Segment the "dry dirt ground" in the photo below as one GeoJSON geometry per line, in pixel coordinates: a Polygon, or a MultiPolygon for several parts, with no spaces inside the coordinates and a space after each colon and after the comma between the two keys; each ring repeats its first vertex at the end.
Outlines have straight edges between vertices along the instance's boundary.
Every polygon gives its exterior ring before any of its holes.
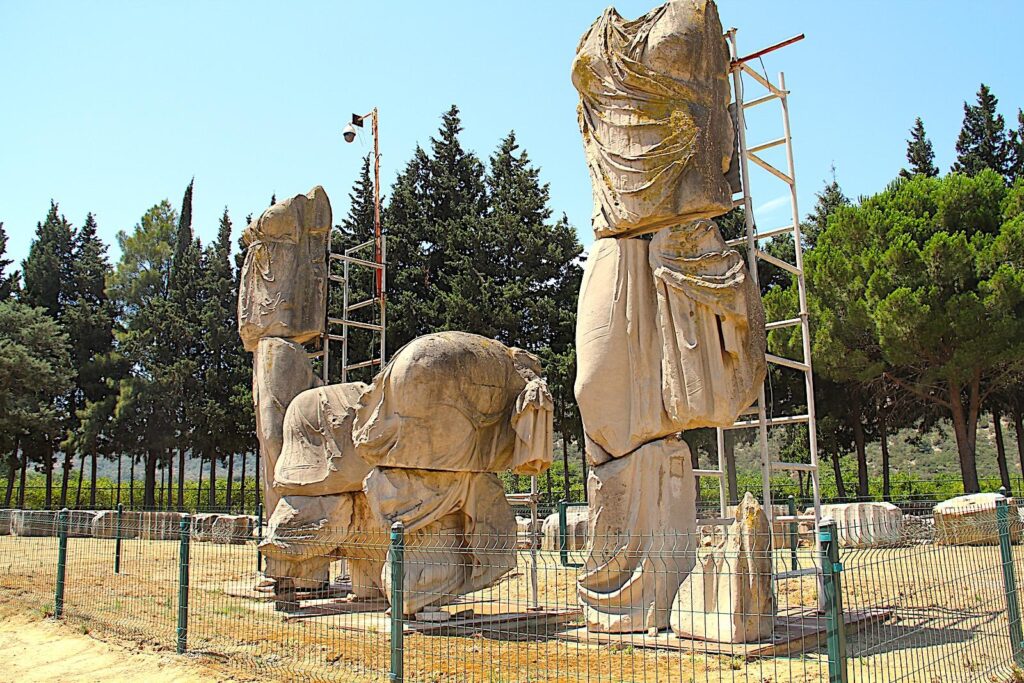
{"type": "MultiPolygon", "coordinates": [[[[0,537],[0,662],[17,661],[0,667],[0,680],[93,680],[196,681],[387,680],[390,651],[389,624],[383,616],[340,613],[288,621],[268,603],[231,595],[228,587],[251,584],[255,574],[254,546],[192,545],[188,658],[174,655],[178,576],[178,542],[125,540],[121,575],[112,573],[113,541],[98,539],[69,540],[64,622],[59,625],[43,619],[52,612],[57,539],[0,537]]],[[[851,681],[1008,681],[1008,673],[993,671],[1010,657],[1002,571],[996,547],[952,548],[924,544],[898,548],[843,551],[846,609],[885,608],[893,615],[849,637],[851,681]]],[[[486,681],[490,683],[666,681],[753,681],[757,683],[805,683],[828,680],[823,633],[804,654],[750,660],[717,654],[699,646],[687,651],[656,651],[628,644],[592,645],[561,641],[553,633],[507,626],[480,635],[405,635],[405,673],[408,681],[486,681]]],[[[467,597],[455,609],[474,609],[476,613],[525,612],[529,604],[530,553],[520,552],[518,569],[495,587],[467,597]]],[[[561,566],[557,552],[538,556],[539,602],[543,607],[564,608],[575,604],[575,569],[561,566]]],[[[782,581],[776,587],[780,610],[813,608],[818,598],[814,576],[782,581]]],[[[1016,547],[1018,572],[1024,578],[1024,547],[1016,547]]],[[[814,556],[807,548],[800,550],[800,566],[809,566],[814,556]]],[[[784,550],[775,557],[781,569],[790,562],[784,550]]]]}
{"type": "Polygon", "coordinates": [[[192,662],[188,659],[157,652],[137,651],[78,632],[64,624],[27,615],[7,614],[0,623],[0,649],[2,661],[0,680],[23,683],[59,682],[64,683],[97,683],[111,681],[145,681],[149,683],[192,683],[239,680],[192,662]]]}

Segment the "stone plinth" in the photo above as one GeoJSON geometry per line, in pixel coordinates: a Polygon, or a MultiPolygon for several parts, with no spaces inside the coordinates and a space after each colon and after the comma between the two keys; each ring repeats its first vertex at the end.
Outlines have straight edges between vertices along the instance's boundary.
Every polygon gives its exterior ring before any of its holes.
{"type": "Polygon", "coordinates": [[[13,510],[11,518],[11,534],[15,536],[33,537],[56,536],[56,530],[57,512],[48,510],[13,510]]]}
{"type": "MultiPolygon", "coordinates": [[[[105,510],[97,512],[92,522],[92,536],[96,538],[102,538],[106,539],[115,538],[117,533],[117,519],[118,515],[116,510],[105,510]]],[[[141,527],[143,513],[125,510],[122,514],[121,539],[133,539],[138,537],[141,527]]]]}
{"type": "Polygon", "coordinates": [[[9,509],[0,509],[0,535],[9,535],[11,532],[11,525],[12,515],[14,511],[9,509]]]}
{"type": "Polygon", "coordinates": [[[142,512],[138,537],[144,540],[176,540],[180,538],[180,523],[183,517],[183,513],[167,511],[142,512]]]}
{"type": "MultiPolygon", "coordinates": [[[[822,505],[821,516],[835,520],[840,547],[849,548],[864,548],[893,546],[903,542],[903,513],[897,506],[887,502],[860,502],[854,503],[822,505]]],[[[813,514],[813,509],[809,508],[805,514],[813,514]]]]}
{"type": "Polygon", "coordinates": [[[214,543],[227,544],[245,544],[251,537],[253,528],[255,523],[252,517],[245,515],[220,515],[213,521],[210,532],[211,539],[214,543]]]}
{"type": "MultiPolygon", "coordinates": [[[[586,547],[589,518],[589,509],[585,507],[569,507],[566,511],[566,531],[567,551],[583,551],[586,547]]],[[[559,542],[559,516],[557,512],[545,517],[542,523],[541,549],[547,551],[557,551],[561,550],[559,542]]]]}
{"type": "MultiPolygon", "coordinates": [[[[939,503],[933,509],[936,543],[944,545],[997,545],[999,541],[996,520],[996,502],[1000,494],[994,493],[979,493],[955,497],[939,503]]],[[[1011,541],[1016,542],[1020,540],[1020,528],[1018,507],[1016,501],[1008,498],[1011,541]]]]}

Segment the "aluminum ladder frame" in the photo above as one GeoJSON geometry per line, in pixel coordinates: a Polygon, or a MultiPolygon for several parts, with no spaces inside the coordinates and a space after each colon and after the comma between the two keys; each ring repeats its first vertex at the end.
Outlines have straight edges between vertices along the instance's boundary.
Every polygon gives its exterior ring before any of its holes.
{"type": "MultiPolygon", "coordinates": [[[[717,469],[699,469],[693,471],[696,477],[717,478],[719,485],[719,518],[698,518],[698,524],[730,525],[734,520],[727,515],[726,479],[724,458],[726,429],[757,429],[762,471],[762,499],[769,522],[797,523],[812,520],[816,532],[821,519],[820,486],[809,320],[803,262],[803,252],[788,104],[784,73],[780,73],[778,85],[773,84],[738,56],[736,29],[730,29],[726,34],[731,54],[730,74],[732,78],[742,186],[741,196],[734,200],[734,207],[744,207],[746,235],[726,242],[728,246],[746,246],[749,275],[758,287],[758,259],[767,262],[789,273],[797,281],[799,308],[798,317],[765,323],[766,331],[797,326],[801,333],[802,361],[765,353],[768,363],[803,372],[807,410],[805,414],[767,417],[764,383],[759,389],[757,401],[730,427],[717,429],[717,469]],[[788,187],[791,211],[791,223],[782,227],[759,232],[753,210],[750,176],[751,163],[788,187]],[[811,478],[813,515],[774,515],[770,476],[777,471],[807,472],[811,478]],[[807,423],[810,463],[792,463],[774,459],[768,447],[768,428],[807,423]],[[783,136],[751,147],[747,144],[745,110],[777,100],[781,106],[783,136]],[[783,234],[792,234],[795,245],[795,263],[788,263],[759,249],[759,241],[783,234]],[[763,159],[758,153],[777,147],[785,147],[787,169],[783,171],[763,159]],[[744,98],[744,74],[764,90],[765,94],[749,101],[744,98]]],[[[773,573],[776,580],[820,573],[816,567],[773,573]]],[[[792,39],[776,46],[780,47],[796,41],[792,39]]]]}

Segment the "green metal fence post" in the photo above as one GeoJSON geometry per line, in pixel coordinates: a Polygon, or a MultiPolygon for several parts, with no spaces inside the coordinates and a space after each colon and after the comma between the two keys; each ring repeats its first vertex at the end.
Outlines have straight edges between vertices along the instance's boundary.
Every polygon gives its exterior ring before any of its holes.
{"type": "Polygon", "coordinates": [[[820,559],[823,576],[823,600],[826,612],[827,626],[827,646],[829,665],[829,683],[847,683],[848,677],[846,638],[843,609],[841,576],[842,566],[839,561],[838,538],[835,522],[826,518],[819,525],[820,559]]]}
{"type": "Polygon", "coordinates": [[[115,547],[114,574],[120,574],[120,570],[122,553],[122,535],[123,513],[123,504],[118,503],[117,508],[117,513],[115,535],[115,547]]]}
{"type": "MultiPolygon", "coordinates": [[[[794,572],[799,569],[798,554],[798,525],[796,521],[792,521],[789,525],[789,538],[791,562],[791,568],[794,572]]],[[[788,512],[791,517],[796,517],[797,511],[795,498],[792,494],[788,496],[788,512]]]]}
{"type": "Polygon", "coordinates": [[[1010,511],[1005,488],[1000,489],[1001,495],[996,501],[996,517],[1005,592],[1007,603],[1007,614],[1013,659],[1018,666],[1024,666],[1024,635],[1022,631],[1021,616],[1012,549],[1012,545],[1010,511]]]}
{"type": "Polygon", "coordinates": [[[177,632],[177,654],[183,654],[187,648],[188,626],[189,594],[190,531],[190,517],[186,514],[181,519],[179,528],[180,546],[179,571],[178,611],[177,632]]]}
{"type": "Polygon", "coordinates": [[[404,526],[400,521],[392,524],[390,536],[391,592],[391,659],[389,677],[390,681],[401,683],[404,679],[404,526]]]}
{"type": "Polygon", "coordinates": [[[69,512],[67,508],[63,508],[58,514],[58,543],[57,574],[55,588],[54,616],[58,618],[62,617],[64,604],[67,546],[68,518],[69,512]]]}
{"type": "Polygon", "coordinates": [[[257,572],[262,572],[262,555],[258,548],[262,540],[263,512],[263,507],[262,503],[257,503],[256,509],[257,552],[257,572]]]}

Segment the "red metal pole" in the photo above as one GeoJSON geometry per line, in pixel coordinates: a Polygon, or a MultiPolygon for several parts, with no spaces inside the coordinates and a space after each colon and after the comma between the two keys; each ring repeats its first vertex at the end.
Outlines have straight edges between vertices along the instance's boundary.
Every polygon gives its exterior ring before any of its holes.
{"type": "Polygon", "coordinates": [[[745,56],[732,60],[732,65],[740,64],[760,57],[768,53],[802,40],[805,38],[805,34],[802,33],[790,38],[745,56]]]}

